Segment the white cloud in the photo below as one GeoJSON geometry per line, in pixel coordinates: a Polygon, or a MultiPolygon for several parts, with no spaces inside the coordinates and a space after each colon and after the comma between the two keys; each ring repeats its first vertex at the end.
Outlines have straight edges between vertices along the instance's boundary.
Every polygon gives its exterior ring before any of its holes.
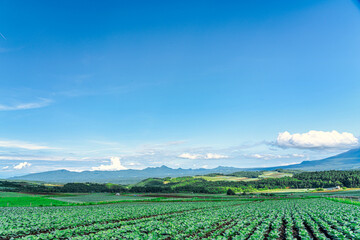
{"type": "Polygon", "coordinates": [[[199,159],[202,157],[200,156],[202,155],[198,154],[183,153],[178,156],[179,158],[190,159],[199,159]]]}
{"type": "Polygon", "coordinates": [[[206,154],[204,159],[221,159],[228,158],[228,156],[214,153],[208,153],[206,154]]]}
{"type": "Polygon", "coordinates": [[[0,160],[21,160],[25,161],[38,160],[49,160],[49,161],[53,160],[57,161],[64,160],[59,158],[54,159],[53,157],[49,157],[33,156],[16,156],[6,155],[2,155],[4,156],[0,156],[0,160]]]}
{"type": "Polygon", "coordinates": [[[179,158],[190,159],[194,160],[197,159],[223,159],[228,158],[228,156],[214,153],[200,154],[183,153],[178,156],[179,158]]]}
{"type": "Polygon", "coordinates": [[[24,168],[32,166],[30,165],[32,164],[27,162],[23,162],[19,164],[14,166],[14,169],[19,170],[24,168]]]}
{"type": "Polygon", "coordinates": [[[6,166],[2,168],[4,170],[9,168],[9,166],[6,166]]]}
{"type": "Polygon", "coordinates": [[[118,157],[111,157],[110,159],[111,163],[108,165],[101,165],[97,167],[92,167],[92,170],[108,171],[123,170],[128,169],[122,165],[121,166],[120,158],[118,157]]]}
{"type": "Polygon", "coordinates": [[[131,162],[126,165],[133,166],[138,166],[141,164],[136,162],[135,162],[131,162]]]}
{"type": "Polygon", "coordinates": [[[262,159],[266,160],[273,159],[282,159],[299,158],[303,158],[306,156],[302,154],[289,154],[285,155],[267,154],[253,154],[248,156],[251,158],[262,159]]]}
{"type": "Polygon", "coordinates": [[[290,163],[283,163],[277,165],[279,166],[285,166],[299,164],[302,162],[292,162],[290,163]]]}
{"type": "Polygon", "coordinates": [[[49,105],[52,101],[53,100],[42,98],[39,99],[41,100],[37,102],[21,103],[17,104],[9,105],[0,104],[0,111],[7,111],[22,110],[38,108],[44,107],[49,105]]]}
{"type": "MultiPolygon", "coordinates": [[[[31,156],[27,155],[0,155],[0,160],[10,160],[29,161],[75,161],[80,161],[78,162],[87,161],[97,161],[103,158],[84,157],[74,157],[54,156],[43,156],[35,155],[31,156]]],[[[107,158],[106,158],[107,160],[109,159],[107,158]]]]}
{"type": "Polygon", "coordinates": [[[281,147],[302,148],[307,148],[311,149],[318,148],[345,148],[354,147],[358,145],[358,140],[353,134],[345,132],[341,133],[334,130],[330,132],[320,131],[315,131],[313,130],[306,133],[299,133],[291,134],[287,131],[279,133],[275,144],[281,147]]]}
{"type": "Polygon", "coordinates": [[[30,143],[23,142],[17,141],[0,141],[0,147],[7,148],[20,148],[30,150],[35,150],[50,149],[50,147],[38,145],[30,143]]]}
{"type": "Polygon", "coordinates": [[[291,154],[292,157],[294,157],[300,158],[307,157],[303,154],[291,154]]]}

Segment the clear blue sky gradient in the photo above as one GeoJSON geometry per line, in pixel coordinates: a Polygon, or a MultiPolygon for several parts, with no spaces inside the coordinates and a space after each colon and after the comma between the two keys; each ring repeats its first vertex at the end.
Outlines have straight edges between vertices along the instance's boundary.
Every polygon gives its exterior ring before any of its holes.
{"type": "MultiPolygon", "coordinates": [[[[228,165],[245,167],[280,164],[294,161],[289,159],[279,161],[253,160],[238,157],[225,160],[179,160],[174,154],[210,148],[222,155],[221,150],[252,143],[275,140],[279,132],[303,133],[313,130],[349,132],[358,137],[360,129],[360,12],[354,1],[338,0],[212,1],[16,1],[4,0],[0,4],[0,106],[15,106],[35,102],[40,106],[21,110],[0,110],[0,140],[29,142],[52,147],[57,149],[38,151],[27,151],[10,148],[0,148],[2,155],[33,156],[34,160],[39,156],[86,158],[95,166],[100,165],[99,159],[118,156],[123,158],[122,163],[140,167],[165,165],[186,167],[228,165]],[[154,153],[156,161],[140,154],[147,145],[164,145],[154,153]],[[172,153],[167,143],[181,141],[172,153]],[[97,154],[89,153],[99,148],[97,154]]],[[[44,168],[38,160],[28,172],[67,167],[86,169],[89,165],[80,161],[52,161],[44,168]]],[[[330,153],[310,151],[307,156],[313,159],[330,153]]],[[[257,149],[263,153],[273,150],[267,144],[257,149]]],[[[15,164],[15,160],[2,159],[1,166],[15,164]]],[[[293,153],[295,149],[277,149],[283,154],[293,153]]],[[[258,153],[253,149],[241,154],[258,153]]],[[[15,171],[3,175],[19,174],[15,171]]]]}

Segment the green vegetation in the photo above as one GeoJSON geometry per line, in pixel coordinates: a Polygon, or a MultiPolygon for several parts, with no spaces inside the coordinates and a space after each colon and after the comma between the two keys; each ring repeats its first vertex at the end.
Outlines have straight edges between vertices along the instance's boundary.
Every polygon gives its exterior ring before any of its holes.
{"type": "Polygon", "coordinates": [[[235,192],[231,189],[230,188],[228,189],[226,194],[229,195],[235,195],[235,192]]]}
{"type": "Polygon", "coordinates": [[[71,183],[61,186],[27,182],[0,181],[0,188],[13,192],[0,192],[0,239],[7,239],[119,239],[260,239],[360,239],[360,203],[353,200],[360,198],[360,191],[348,187],[357,187],[360,171],[291,172],[269,171],[265,172],[253,172],[245,177],[240,177],[242,172],[235,173],[235,176],[217,174],[204,176],[168,178],[149,178],[137,184],[125,186],[116,184],[71,183]],[[253,179],[253,181],[234,181],[235,178],[253,179]],[[222,179],[221,181],[205,180],[208,178],[222,179]],[[331,190],[335,186],[341,186],[340,190],[331,190]],[[274,190],[283,192],[276,194],[274,190]]]}
{"type": "Polygon", "coordinates": [[[267,178],[273,178],[292,177],[293,173],[289,171],[288,172],[284,171],[279,171],[275,170],[277,171],[240,171],[229,174],[219,174],[213,173],[202,176],[196,176],[196,178],[202,178],[208,181],[255,181],[267,178]]]}
{"type": "Polygon", "coordinates": [[[232,176],[240,178],[256,178],[260,175],[263,174],[263,171],[239,171],[229,174],[224,174],[212,173],[204,175],[204,177],[215,177],[228,176],[232,176]]]}
{"type": "Polygon", "coordinates": [[[346,190],[336,191],[335,192],[331,191],[322,193],[320,194],[327,196],[325,195],[339,196],[343,196],[347,197],[351,196],[355,197],[360,198],[360,189],[344,189],[346,190]]]}
{"type": "Polygon", "coordinates": [[[35,195],[23,194],[25,193],[9,192],[0,192],[0,198],[16,197],[30,197],[35,195]]]}
{"type": "Polygon", "coordinates": [[[240,177],[251,178],[257,178],[264,173],[262,172],[264,171],[239,171],[237,172],[236,172],[229,174],[226,175],[230,176],[240,177]]]}
{"type": "Polygon", "coordinates": [[[30,207],[30,206],[34,207],[39,206],[64,206],[69,204],[67,203],[53,199],[49,199],[48,196],[39,195],[25,194],[20,193],[4,192],[0,192],[0,207],[30,207]]]}
{"type": "Polygon", "coordinates": [[[242,181],[253,181],[258,180],[257,178],[253,178],[239,177],[224,175],[215,175],[213,176],[197,176],[194,178],[199,178],[203,179],[207,181],[233,181],[237,182],[242,181]]]}
{"type": "Polygon", "coordinates": [[[90,194],[76,194],[69,196],[53,196],[52,199],[53,199],[66,202],[75,203],[90,203],[107,202],[111,202],[122,201],[126,200],[126,201],[130,200],[139,201],[143,201],[155,198],[153,197],[142,197],[134,195],[120,195],[118,196],[112,193],[92,193],[90,194]]]}
{"type": "Polygon", "coordinates": [[[360,206],[360,202],[359,201],[355,201],[351,199],[341,198],[325,198],[331,201],[343,203],[355,205],[360,206]]]}
{"type": "Polygon", "coordinates": [[[305,172],[299,173],[294,175],[294,178],[307,182],[317,182],[320,184],[325,185],[322,187],[341,186],[347,187],[351,188],[360,187],[360,172],[359,170],[347,171],[342,171],[332,170],[330,171],[309,172],[305,172]]]}
{"type": "Polygon", "coordinates": [[[3,239],[9,239],[13,238],[24,239],[134,239],[247,239],[255,240],[264,239],[360,239],[360,207],[319,198],[312,199],[294,199],[244,202],[238,201],[217,202],[165,203],[138,203],[84,206],[32,208],[30,212],[27,208],[0,208],[0,232],[3,239]]]}
{"type": "Polygon", "coordinates": [[[277,178],[288,177],[292,177],[293,175],[292,173],[284,172],[273,171],[269,171],[267,172],[263,172],[260,176],[259,174],[258,179],[265,178],[277,178]]]}
{"type": "MultiPolygon", "coordinates": [[[[0,192],[0,207],[24,207],[47,206],[68,206],[97,205],[115,203],[148,202],[191,202],[210,201],[239,200],[239,196],[230,196],[211,194],[182,194],[178,193],[172,194],[153,194],[149,193],[139,194],[130,194],[130,193],[118,195],[113,193],[72,193],[70,194],[62,193],[54,195],[29,194],[9,192],[0,192]]],[[[248,199],[240,199],[244,201],[248,199]]]]}
{"type": "Polygon", "coordinates": [[[68,183],[62,186],[56,185],[49,185],[37,183],[22,182],[0,181],[0,188],[10,191],[19,192],[62,193],[66,192],[71,193],[209,193],[213,194],[224,193],[230,188],[237,193],[245,193],[261,191],[267,191],[273,189],[319,189],[323,188],[325,193],[328,188],[332,188],[336,186],[351,188],[360,187],[360,171],[333,171],[311,172],[287,171],[275,170],[277,171],[257,172],[250,172],[248,176],[257,178],[238,177],[245,176],[243,172],[234,173],[235,176],[217,174],[204,176],[167,178],[150,178],[133,185],[129,185],[86,183],[68,183]]]}

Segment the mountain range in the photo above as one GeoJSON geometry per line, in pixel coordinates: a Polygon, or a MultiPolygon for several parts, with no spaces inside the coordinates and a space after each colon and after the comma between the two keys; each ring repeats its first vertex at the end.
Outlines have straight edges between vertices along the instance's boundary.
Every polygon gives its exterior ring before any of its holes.
{"type": "Polygon", "coordinates": [[[39,181],[55,183],[82,182],[89,182],[106,183],[106,182],[122,184],[131,184],[136,183],[147,178],[157,177],[158,178],[203,175],[211,173],[220,173],[227,174],[239,171],[247,171],[285,169],[292,169],[308,171],[341,170],[347,170],[360,169],[360,147],[331,157],[320,160],[308,161],[304,161],[298,164],[283,166],[279,166],[264,168],[245,168],[225,167],[221,166],[211,169],[206,169],[202,168],[198,169],[184,169],[180,168],[176,169],[170,168],[166,166],[146,168],[142,170],[134,170],[134,169],[114,171],[93,171],[73,172],[66,170],[60,170],[29,174],[28,175],[13,177],[9,180],[16,180],[39,181]]]}
{"type": "Polygon", "coordinates": [[[151,167],[140,170],[131,169],[115,171],[92,171],[74,172],[66,170],[60,170],[37,173],[14,177],[10,178],[10,180],[44,181],[45,182],[57,183],[80,182],[112,183],[125,184],[129,184],[136,183],[147,178],[157,177],[158,178],[203,175],[211,173],[222,173],[226,174],[235,172],[241,170],[240,168],[228,167],[219,167],[212,169],[206,169],[202,168],[198,169],[183,169],[181,168],[175,169],[164,166],[158,167],[151,167]]]}

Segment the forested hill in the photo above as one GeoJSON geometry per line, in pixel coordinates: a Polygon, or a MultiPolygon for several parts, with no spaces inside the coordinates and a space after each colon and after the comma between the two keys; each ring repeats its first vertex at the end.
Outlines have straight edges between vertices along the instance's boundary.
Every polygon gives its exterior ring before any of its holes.
{"type": "Polygon", "coordinates": [[[280,189],[289,188],[293,189],[304,188],[331,188],[336,186],[352,188],[356,188],[360,187],[360,170],[342,171],[330,170],[332,171],[307,172],[295,173],[292,177],[270,178],[261,179],[256,181],[206,181],[204,178],[192,177],[166,178],[162,179],[149,179],[145,180],[140,183],[135,185],[132,189],[139,192],[146,191],[158,191],[163,189],[164,191],[185,192],[198,192],[211,193],[222,192],[231,187],[237,191],[245,191],[250,192],[261,189],[280,189]]]}

